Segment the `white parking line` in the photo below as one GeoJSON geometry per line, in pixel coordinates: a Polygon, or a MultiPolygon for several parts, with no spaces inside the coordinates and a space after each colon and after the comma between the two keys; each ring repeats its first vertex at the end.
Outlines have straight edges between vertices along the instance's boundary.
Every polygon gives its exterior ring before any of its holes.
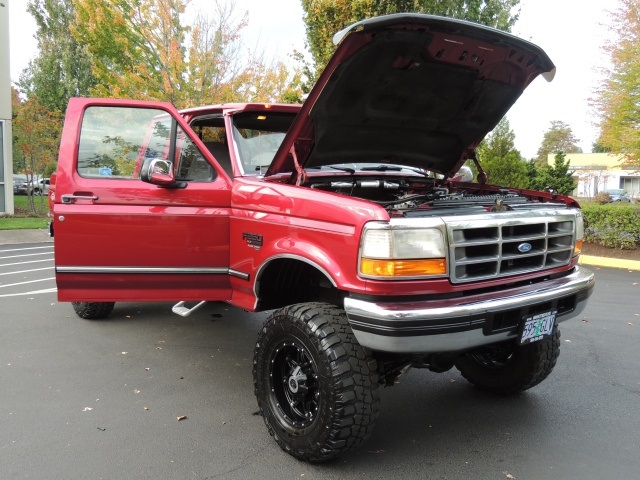
{"type": "Polygon", "coordinates": [[[33,247],[14,249],[0,250],[0,253],[12,252],[21,251],[31,250],[42,249],[53,249],[53,246],[42,246],[40,247],[33,247]]]}
{"type": "Polygon", "coordinates": [[[37,260],[22,262],[13,263],[5,264],[0,264],[0,267],[10,266],[19,265],[23,265],[33,263],[37,263],[53,261],[55,259],[51,258],[49,259],[41,260],[37,260]]]}
{"type": "Polygon", "coordinates": [[[21,296],[32,295],[48,293],[55,293],[57,290],[57,288],[49,288],[51,289],[47,289],[35,291],[19,293],[9,294],[0,295],[0,298],[10,297],[21,296]]]}
{"type": "Polygon", "coordinates": [[[0,259],[9,259],[23,257],[33,256],[50,255],[53,253],[51,252],[45,252],[43,253],[34,253],[22,255],[16,255],[10,256],[0,257],[0,259]]]}
{"type": "Polygon", "coordinates": [[[44,267],[46,268],[41,268],[35,269],[16,271],[12,272],[0,273],[0,276],[7,275],[11,275],[25,273],[40,271],[49,270],[54,270],[54,267],[44,267]]]}
{"type": "Polygon", "coordinates": [[[0,288],[5,288],[15,286],[23,285],[27,284],[40,282],[44,281],[55,280],[55,277],[49,277],[51,278],[47,278],[29,281],[16,283],[4,285],[0,285],[0,288]]]}

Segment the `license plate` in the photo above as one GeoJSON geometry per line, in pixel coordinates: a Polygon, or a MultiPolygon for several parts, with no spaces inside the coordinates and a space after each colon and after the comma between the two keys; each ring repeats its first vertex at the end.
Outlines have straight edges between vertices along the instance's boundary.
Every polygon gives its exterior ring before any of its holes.
{"type": "Polygon", "coordinates": [[[555,323],[556,315],[557,311],[554,310],[525,317],[523,330],[520,339],[520,345],[531,343],[541,340],[551,334],[555,323]]]}

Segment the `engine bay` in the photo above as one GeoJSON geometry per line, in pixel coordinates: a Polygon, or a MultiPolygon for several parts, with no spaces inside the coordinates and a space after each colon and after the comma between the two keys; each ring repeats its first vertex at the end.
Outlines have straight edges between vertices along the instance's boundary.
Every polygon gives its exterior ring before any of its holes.
{"type": "Polygon", "coordinates": [[[572,201],[553,193],[527,191],[474,183],[445,181],[436,178],[409,176],[354,176],[310,177],[305,184],[307,187],[371,201],[385,208],[391,217],[419,217],[453,215],[466,215],[478,213],[520,210],[532,210],[551,207],[564,208],[568,207],[572,201]]]}

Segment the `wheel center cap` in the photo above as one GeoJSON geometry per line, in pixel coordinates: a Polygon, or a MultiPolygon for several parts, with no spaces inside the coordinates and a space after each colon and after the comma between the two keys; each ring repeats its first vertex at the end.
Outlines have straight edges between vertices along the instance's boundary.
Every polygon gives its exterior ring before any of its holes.
{"type": "Polygon", "coordinates": [[[299,386],[297,381],[295,378],[291,377],[289,380],[289,387],[291,392],[293,393],[297,393],[298,389],[299,386]]]}

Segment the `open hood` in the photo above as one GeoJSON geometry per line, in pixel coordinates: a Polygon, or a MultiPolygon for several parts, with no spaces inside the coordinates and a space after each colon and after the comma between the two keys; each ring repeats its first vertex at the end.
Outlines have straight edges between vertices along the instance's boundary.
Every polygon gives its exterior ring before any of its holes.
{"type": "Polygon", "coordinates": [[[541,73],[550,82],[555,72],[554,64],[539,47],[504,32],[469,22],[420,14],[394,14],[361,21],[336,34],[334,40],[339,46],[303,105],[267,171],[267,175],[341,163],[374,162],[423,168],[450,176],[460,167],[487,133],[491,131],[534,78],[541,73]]]}

